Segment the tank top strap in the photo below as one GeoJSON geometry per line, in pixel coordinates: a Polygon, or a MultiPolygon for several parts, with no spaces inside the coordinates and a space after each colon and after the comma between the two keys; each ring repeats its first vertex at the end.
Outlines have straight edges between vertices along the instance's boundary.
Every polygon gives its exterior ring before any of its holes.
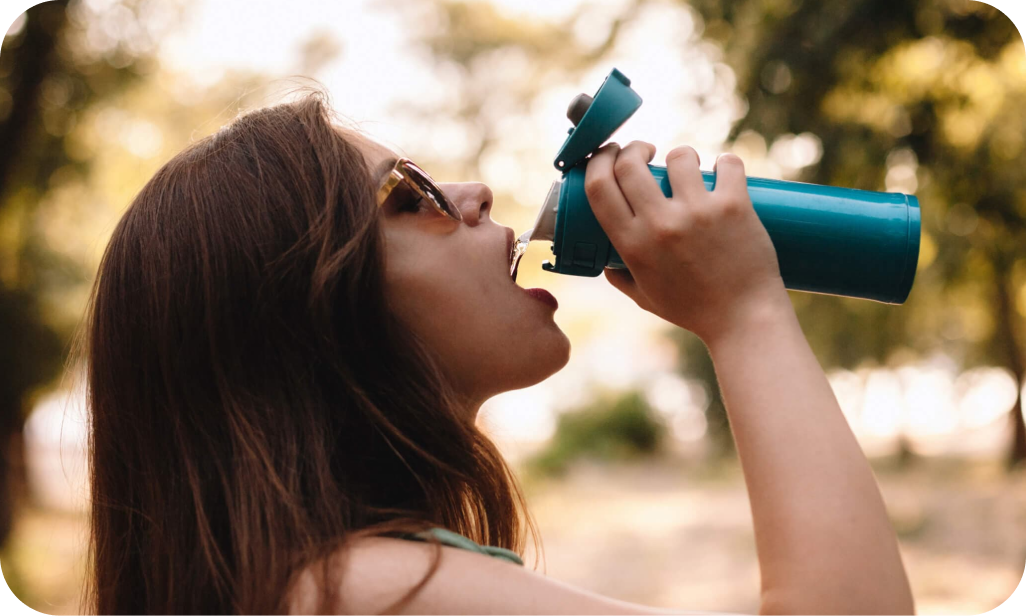
{"type": "Polygon", "coordinates": [[[397,538],[419,541],[430,542],[431,535],[441,543],[450,546],[475,552],[504,560],[523,566],[523,561],[516,553],[508,549],[494,546],[481,545],[464,536],[441,527],[434,527],[418,533],[400,533],[397,538]]]}

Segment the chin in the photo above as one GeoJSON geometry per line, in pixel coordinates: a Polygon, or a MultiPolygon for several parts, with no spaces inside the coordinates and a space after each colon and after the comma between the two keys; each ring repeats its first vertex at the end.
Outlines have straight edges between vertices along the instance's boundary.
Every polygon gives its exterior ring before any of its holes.
{"type": "Polygon", "coordinates": [[[569,362],[571,346],[569,338],[557,325],[551,322],[549,326],[537,329],[529,340],[519,343],[517,353],[510,352],[503,357],[501,366],[495,366],[486,373],[487,393],[484,399],[509,391],[519,390],[538,384],[562,369],[569,362]],[[500,378],[494,377],[501,374],[500,378]]]}
{"type": "Polygon", "coordinates": [[[527,382],[519,387],[527,387],[542,382],[566,366],[570,359],[571,345],[569,338],[558,326],[553,323],[552,327],[543,329],[544,334],[539,336],[530,353],[524,354],[524,374],[527,382]]]}
{"type": "Polygon", "coordinates": [[[569,361],[571,354],[571,344],[569,338],[560,328],[558,331],[560,341],[561,355],[561,360],[556,368],[551,372],[553,373],[557,372],[561,369],[566,366],[569,361]]]}

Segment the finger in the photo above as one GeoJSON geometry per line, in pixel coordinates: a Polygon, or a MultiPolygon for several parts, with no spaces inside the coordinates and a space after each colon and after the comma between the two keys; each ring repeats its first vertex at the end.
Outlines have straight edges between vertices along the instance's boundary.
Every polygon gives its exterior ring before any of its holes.
{"type": "Polygon", "coordinates": [[[613,168],[620,146],[615,143],[609,143],[592,154],[585,169],[585,194],[593,212],[601,227],[615,247],[622,246],[624,233],[629,229],[634,219],[634,213],[615,180],[613,168]]]}
{"type": "Polygon", "coordinates": [[[640,217],[658,215],[660,210],[658,206],[664,202],[666,198],[647,164],[654,158],[656,150],[654,145],[641,141],[633,141],[620,151],[614,164],[614,174],[623,193],[636,215],[640,217]]]}
{"type": "Polygon", "coordinates": [[[644,308],[648,305],[647,298],[644,294],[638,287],[630,271],[626,269],[610,268],[604,268],[604,275],[611,285],[632,299],[640,307],[644,308]]]}
{"type": "Polygon", "coordinates": [[[606,278],[614,287],[633,299],[635,295],[639,292],[633,277],[629,271],[625,269],[611,268],[606,267],[603,271],[606,278]]]}
{"type": "Polygon", "coordinates": [[[670,183],[673,196],[679,198],[686,203],[695,203],[702,199],[708,192],[705,186],[703,177],[700,170],[700,159],[698,154],[691,146],[680,146],[670,151],[666,156],[667,174],[670,183]]]}
{"type": "Polygon", "coordinates": [[[741,202],[748,202],[749,198],[743,161],[737,155],[727,153],[722,155],[718,158],[714,168],[716,175],[714,193],[732,200],[737,200],[741,202]]]}

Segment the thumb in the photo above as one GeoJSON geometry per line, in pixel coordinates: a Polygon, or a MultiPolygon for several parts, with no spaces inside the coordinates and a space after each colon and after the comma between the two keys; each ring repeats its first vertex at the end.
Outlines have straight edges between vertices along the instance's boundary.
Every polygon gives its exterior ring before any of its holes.
{"type": "Polygon", "coordinates": [[[637,284],[629,270],[626,269],[604,268],[604,274],[610,284],[636,302],[641,307],[645,309],[648,303],[644,293],[638,288],[637,284]]]}

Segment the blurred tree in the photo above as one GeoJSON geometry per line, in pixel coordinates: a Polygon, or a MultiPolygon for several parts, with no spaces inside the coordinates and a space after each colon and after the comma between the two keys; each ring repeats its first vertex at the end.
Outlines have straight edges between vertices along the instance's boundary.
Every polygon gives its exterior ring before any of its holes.
{"type": "MultiPolygon", "coordinates": [[[[152,21],[148,28],[141,18],[158,10],[155,1],[126,0],[95,8],[70,0],[54,0],[32,7],[18,19],[0,49],[0,177],[0,340],[0,433],[0,544],[7,538],[15,496],[10,488],[21,484],[24,465],[20,443],[21,427],[34,395],[58,376],[72,326],[50,315],[47,296],[56,290],[83,284],[91,277],[85,265],[71,258],[45,236],[45,226],[39,219],[40,206],[52,192],[87,173],[92,160],[74,147],[73,138],[83,119],[98,103],[118,95],[152,71],[153,29],[166,26],[152,21]]],[[[164,20],[172,17],[165,2],[159,9],[164,20]]]]}
{"type": "Polygon", "coordinates": [[[20,174],[27,172],[46,173],[40,167],[52,157],[52,143],[40,147],[32,133],[37,124],[44,81],[50,73],[58,38],[66,23],[65,1],[45,3],[32,8],[22,18],[20,32],[6,38],[0,51],[0,156],[0,226],[3,231],[3,260],[0,264],[0,337],[5,341],[0,347],[0,536],[1,546],[11,528],[14,478],[10,470],[22,468],[20,443],[14,438],[20,431],[26,394],[54,377],[59,372],[61,344],[59,336],[41,317],[33,287],[36,283],[28,269],[31,249],[23,245],[24,238],[18,236],[15,218],[24,218],[27,214],[29,195],[25,184],[35,184],[38,175],[30,180],[20,174]]]}
{"type": "MultiPolygon", "coordinates": [[[[939,350],[966,366],[997,363],[1008,368],[1021,385],[1026,369],[1026,339],[1022,321],[1026,306],[1026,178],[1019,163],[1024,147],[1026,70],[1021,42],[1011,22],[992,7],[966,0],[839,0],[827,3],[798,0],[678,0],[698,10],[705,39],[719,46],[736,74],[739,92],[747,99],[749,112],[734,128],[730,141],[758,141],[773,159],[793,156],[797,133],[820,146],[821,159],[787,178],[873,190],[916,192],[923,205],[923,227],[920,265],[913,293],[903,307],[795,292],[791,296],[810,342],[824,366],[852,368],[864,363],[892,364],[939,350]]],[[[524,109],[541,91],[604,61],[622,29],[649,0],[626,1],[603,42],[581,50],[566,30],[594,6],[584,3],[562,24],[508,18],[486,3],[443,0],[432,7],[422,42],[439,63],[458,67],[460,82],[457,107],[421,110],[426,118],[455,117],[474,129],[478,147],[467,158],[465,172],[477,174],[476,159],[500,136],[502,110],[524,109]],[[518,75],[514,86],[487,87],[507,64],[518,75]]],[[[710,394],[710,434],[725,450],[732,445],[715,375],[700,343],[684,331],[675,335],[680,344],[682,370],[705,381],[710,394]]],[[[1010,415],[1016,426],[1008,463],[1017,464],[1026,457],[1026,435],[1020,399],[1010,415]]]]}
{"type": "Polygon", "coordinates": [[[605,394],[597,397],[596,401],[561,414],[558,419],[555,434],[544,449],[527,460],[526,469],[537,476],[563,475],[574,461],[581,459],[608,460],[620,461],[659,454],[665,447],[668,429],[640,392],[631,391],[618,395],[605,394]]]}
{"type": "Polygon", "coordinates": [[[396,108],[396,112],[422,118],[426,123],[437,122],[439,118],[451,118],[471,128],[471,138],[476,147],[464,157],[462,170],[468,177],[480,175],[479,161],[482,154],[500,138],[502,130],[501,122],[507,114],[527,112],[532,102],[548,88],[589,70],[610,50],[623,26],[631,20],[635,9],[644,0],[625,0],[623,13],[614,18],[604,39],[585,49],[568,36],[566,29],[590,9],[582,5],[562,23],[508,17],[490,3],[459,0],[441,0],[431,4],[408,0],[392,0],[411,23],[410,30],[427,53],[444,69],[456,68],[457,82],[456,105],[427,106],[422,104],[412,107],[396,108]]]}
{"type": "MultiPolygon", "coordinates": [[[[547,89],[573,80],[599,63],[608,63],[608,56],[625,26],[634,20],[648,0],[624,0],[617,15],[613,15],[602,39],[584,48],[568,32],[596,8],[585,2],[560,22],[535,22],[505,16],[495,7],[486,3],[457,0],[440,0],[428,12],[428,17],[413,13],[411,21],[430,21],[438,26],[422,29],[421,43],[439,64],[459,66],[458,105],[401,109],[403,113],[422,115],[426,122],[447,116],[474,128],[479,141],[464,163],[463,172],[470,177],[480,174],[479,158],[502,137],[504,113],[525,113],[535,99],[547,89]],[[496,83],[495,73],[505,77],[501,88],[481,86],[496,83]]],[[[688,331],[675,331],[670,334],[681,344],[681,364],[689,376],[701,380],[711,400],[707,410],[708,432],[715,455],[725,455],[734,451],[728,422],[712,364],[702,343],[688,331]]],[[[398,0],[405,7],[413,8],[408,1],[398,0]]]]}
{"type": "Polygon", "coordinates": [[[669,336],[678,345],[678,370],[689,378],[701,382],[708,396],[709,403],[705,411],[707,422],[706,438],[710,444],[709,452],[713,460],[726,458],[734,453],[734,444],[724,403],[721,396],[713,362],[703,342],[691,332],[680,328],[669,329],[669,336]]]}
{"type": "MultiPolygon", "coordinates": [[[[923,227],[920,265],[914,289],[904,307],[796,293],[792,295],[808,337],[824,365],[852,367],[866,360],[884,363],[900,359],[908,349],[923,353],[940,349],[968,367],[984,363],[1008,367],[1020,387],[1026,371],[1026,340],[1022,326],[1026,303],[1026,176],[1021,165],[1026,125],[1026,57],[1016,27],[995,8],[965,0],[839,0],[829,3],[794,0],[691,0],[706,20],[706,37],[722,45],[751,111],[734,127],[733,139],[753,131],[770,143],[809,131],[822,141],[822,159],[800,178],[806,181],[874,190],[914,192],[922,199],[923,227]]],[[[1014,466],[1026,459],[1026,435],[1020,395],[1011,413],[1015,436],[1007,461],[1014,466]]]]}

